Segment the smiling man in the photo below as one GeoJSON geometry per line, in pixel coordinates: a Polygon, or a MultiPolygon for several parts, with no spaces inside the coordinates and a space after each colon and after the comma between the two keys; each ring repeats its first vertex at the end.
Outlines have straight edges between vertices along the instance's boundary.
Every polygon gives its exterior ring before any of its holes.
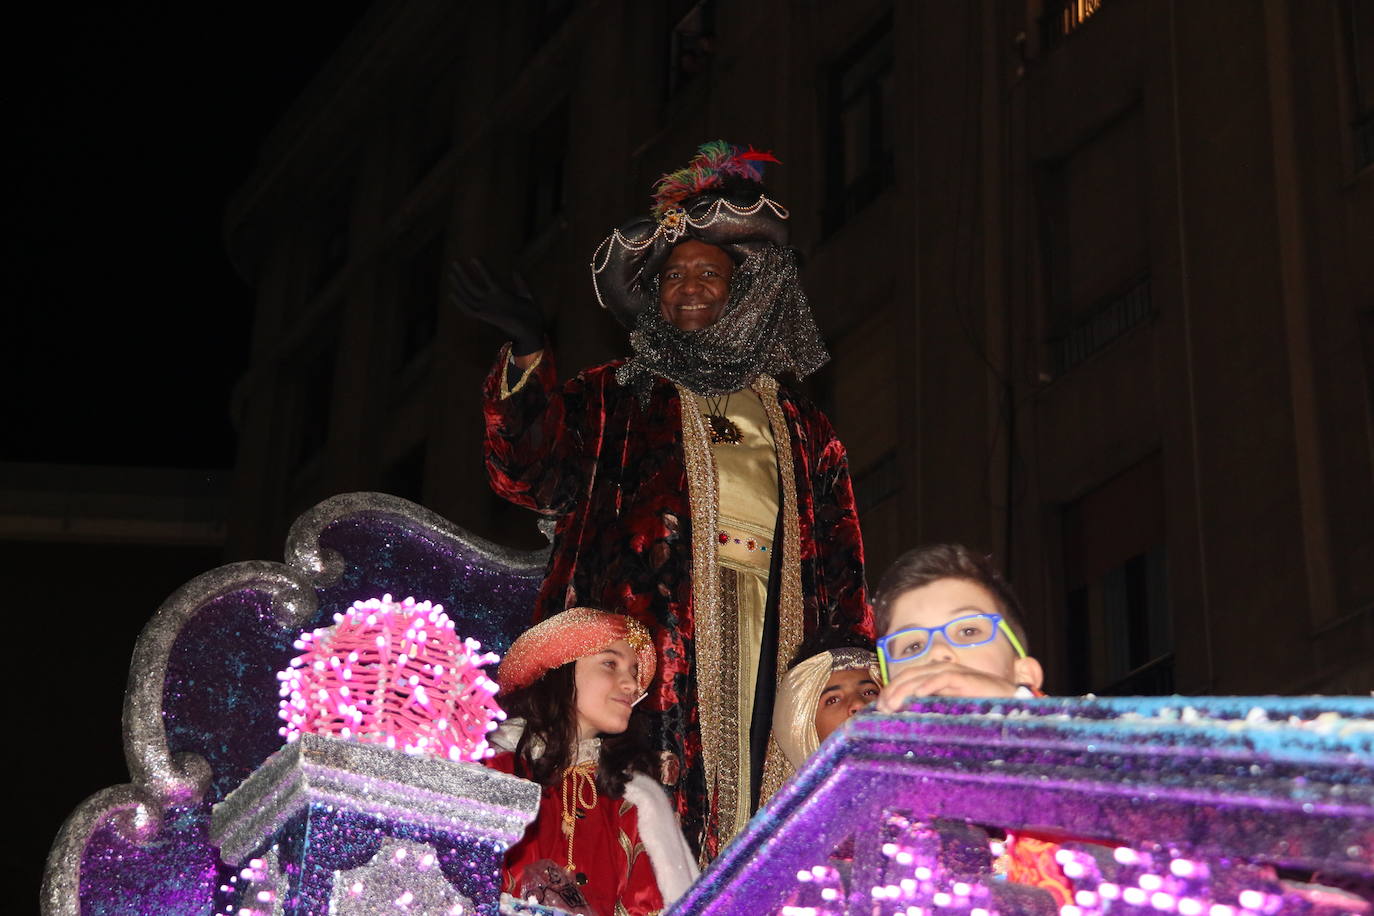
{"type": "Polygon", "coordinates": [[[660,313],[663,319],[684,331],[699,330],[714,324],[721,314],[729,296],[733,262],[722,248],[689,239],[676,244],[660,274],[660,313]]]}
{"type": "Polygon", "coordinates": [[[872,704],[877,698],[881,689],[877,657],[870,649],[842,648],[819,653],[799,662],[790,669],[780,684],[774,711],[774,733],[791,771],[799,769],[825,739],[851,717],[872,704]]]}
{"type": "Polygon", "coordinates": [[[762,162],[777,162],[771,155],[718,142],[705,144],[686,168],[659,180],[651,213],[614,230],[593,255],[593,285],[598,301],[630,330],[630,358],[589,369],[560,385],[544,336],[542,314],[526,290],[504,292],[477,266],[454,269],[455,301],[464,312],[499,327],[512,338],[486,382],[487,464],[493,487],[501,496],[557,520],[552,555],[533,617],[540,621],[576,604],[593,604],[630,614],[650,627],[660,652],[660,671],[645,701],[660,756],[660,778],[674,793],[684,828],[705,862],[743,826],[763,795],[780,783],[785,766],[769,736],[776,680],[804,640],[819,647],[871,642],[872,623],[865,599],[861,540],[844,449],[822,412],[778,382],[780,376],[804,377],[828,359],[800,283],[796,253],[787,247],[787,213],[760,185],[762,162]]]}

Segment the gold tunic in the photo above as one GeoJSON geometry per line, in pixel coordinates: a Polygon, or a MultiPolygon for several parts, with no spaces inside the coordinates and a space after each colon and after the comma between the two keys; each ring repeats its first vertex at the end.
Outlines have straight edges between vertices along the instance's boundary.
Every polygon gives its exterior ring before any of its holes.
{"type": "MultiPolygon", "coordinates": [[[[692,599],[694,603],[698,683],[713,687],[699,691],[706,787],[720,818],[708,831],[723,847],[750,819],[749,733],[768,595],[768,575],[774,549],[782,552],[778,590],[778,674],[801,642],[802,617],[800,544],[790,430],[778,400],[778,382],[762,374],[744,391],[736,391],[726,409],[744,439],[739,445],[711,444],[701,398],[677,385],[683,408],[683,448],[692,518],[692,599]],[[777,546],[769,542],[780,518],[784,541],[777,546]]],[[[782,755],[769,735],[760,799],[769,797],[786,775],[782,755]]],[[[703,846],[702,862],[710,861],[703,846]]]]}
{"type": "MultiPolygon", "coordinates": [[[[750,733],[761,653],[768,580],[778,508],[778,469],[775,443],[762,402],[754,391],[734,392],[723,405],[723,413],[741,433],[740,443],[712,443],[717,475],[718,497],[718,560],[723,595],[734,598],[738,627],[736,716],[740,727],[735,731],[740,791],[732,826],[722,811],[723,826],[731,833],[739,831],[748,821],[750,733]]],[[[704,398],[696,398],[704,415],[709,409],[704,398]]]]}

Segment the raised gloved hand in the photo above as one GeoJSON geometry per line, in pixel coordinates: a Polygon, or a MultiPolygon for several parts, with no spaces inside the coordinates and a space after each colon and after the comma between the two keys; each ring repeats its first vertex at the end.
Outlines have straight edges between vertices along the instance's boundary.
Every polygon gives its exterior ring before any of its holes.
{"type": "Polygon", "coordinates": [[[457,261],[450,266],[451,291],[450,299],[460,312],[491,325],[508,336],[513,341],[512,352],[514,356],[524,356],[542,349],[544,345],[544,325],[542,312],[519,273],[513,274],[514,292],[498,287],[480,260],[472,258],[466,267],[457,261]]]}

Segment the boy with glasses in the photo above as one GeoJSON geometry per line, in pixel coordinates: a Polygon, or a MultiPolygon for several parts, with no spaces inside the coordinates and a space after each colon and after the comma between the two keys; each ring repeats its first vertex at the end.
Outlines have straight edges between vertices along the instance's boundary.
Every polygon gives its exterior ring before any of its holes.
{"type": "MultiPolygon", "coordinates": [[[[1026,653],[1027,640],[1016,595],[987,559],[958,544],[939,544],[912,550],[901,556],[883,576],[873,598],[880,670],[885,684],[876,703],[879,712],[899,712],[913,699],[924,697],[1042,697],[1043,671],[1038,661],[1026,653]]],[[[993,863],[993,871],[1013,882],[1038,887],[1049,893],[1060,907],[1074,903],[1073,886],[1054,859],[1058,839],[1041,833],[1008,833],[993,863]]]]}
{"type": "Polygon", "coordinates": [[[1038,661],[1027,654],[1019,604],[1013,591],[986,559],[957,544],[939,544],[912,550],[900,557],[884,575],[874,595],[873,604],[877,629],[879,662],[885,683],[877,704],[880,712],[899,712],[911,699],[932,696],[987,697],[1039,697],[1044,673],[1038,661]]]}

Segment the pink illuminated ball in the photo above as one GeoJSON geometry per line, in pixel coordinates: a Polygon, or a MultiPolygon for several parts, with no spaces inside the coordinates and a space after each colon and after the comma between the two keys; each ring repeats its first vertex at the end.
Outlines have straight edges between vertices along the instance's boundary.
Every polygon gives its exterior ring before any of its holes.
{"type": "Polygon", "coordinates": [[[301,652],[278,677],[281,682],[280,716],[286,723],[279,732],[291,743],[303,732],[384,745],[410,753],[473,761],[492,755],[485,736],[506,716],[494,700],[497,685],[481,668],[499,660],[494,653],[480,653],[480,643],[455,635],[453,623],[439,605],[407,598],[399,603],[388,596],[354,604],[345,614],[336,614],[334,626],[303,633],[294,645],[301,652]]]}

